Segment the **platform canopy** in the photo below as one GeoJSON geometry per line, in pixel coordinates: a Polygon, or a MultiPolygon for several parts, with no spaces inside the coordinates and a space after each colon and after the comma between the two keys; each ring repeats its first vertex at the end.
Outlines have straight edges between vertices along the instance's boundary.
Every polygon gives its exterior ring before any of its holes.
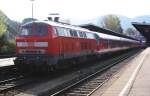
{"type": "Polygon", "coordinates": [[[147,46],[148,45],[150,45],[150,23],[147,23],[143,22],[145,23],[132,22],[132,25],[143,35],[146,39],[147,46]]]}
{"type": "Polygon", "coordinates": [[[121,34],[118,33],[108,29],[102,28],[93,24],[82,24],[84,25],[80,25],[80,27],[85,28],[89,30],[98,32],[107,34],[117,36],[126,38],[135,40],[138,40],[131,37],[121,34]]]}

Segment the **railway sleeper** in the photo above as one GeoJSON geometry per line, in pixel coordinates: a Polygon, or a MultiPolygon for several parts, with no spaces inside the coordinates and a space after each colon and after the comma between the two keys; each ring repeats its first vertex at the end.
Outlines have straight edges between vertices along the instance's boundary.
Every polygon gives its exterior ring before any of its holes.
{"type": "Polygon", "coordinates": [[[93,82],[95,83],[91,82],[90,83],[86,83],[86,84],[82,86],[95,86],[100,84],[98,83],[97,83],[93,82]]]}
{"type": "Polygon", "coordinates": [[[80,88],[76,88],[72,90],[87,90],[92,91],[94,89],[88,88],[90,89],[80,88]]]}
{"type": "Polygon", "coordinates": [[[105,81],[100,81],[96,80],[98,81],[94,81],[90,83],[97,83],[95,84],[103,83],[105,81]]]}
{"type": "Polygon", "coordinates": [[[89,85],[91,86],[87,85],[83,85],[85,86],[80,86],[80,88],[89,89],[93,89],[98,86],[93,86],[89,85]]]}
{"type": "Polygon", "coordinates": [[[93,85],[101,83],[100,81],[92,81],[86,84],[93,84],[93,85]]]}
{"type": "MultiPolygon", "coordinates": [[[[87,87],[82,86],[77,88],[82,89],[91,89],[92,91],[93,87],[89,87],[85,86],[87,87]]],[[[95,88],[95,87],[94,86],[94,88],[95,88]]]]}
{"type": "Polygon", "coordinates": [[[67,93],[63,96],[87,96],[87,94],[83,93],[78,94],[76,93],[67,93]]]}
{"type": "Polygon", "coordinates": [[[69,92],[78,93],[89,93],[89,91],[87,90],[74,90],[69,92]]]}

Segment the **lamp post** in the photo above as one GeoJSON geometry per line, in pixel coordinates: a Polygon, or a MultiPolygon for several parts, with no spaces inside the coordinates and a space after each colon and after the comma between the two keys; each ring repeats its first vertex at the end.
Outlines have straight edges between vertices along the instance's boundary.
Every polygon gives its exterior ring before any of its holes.
{"type": "Polygon", "coordinates": [[[35,0],[30,0],[32,3],[32,20],[33,18],[33,1],[35,0]]]}

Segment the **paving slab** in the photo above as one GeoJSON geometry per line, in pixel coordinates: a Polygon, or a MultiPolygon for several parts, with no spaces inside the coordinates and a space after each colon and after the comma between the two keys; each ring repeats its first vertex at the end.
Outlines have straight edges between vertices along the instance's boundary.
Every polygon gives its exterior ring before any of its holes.
{"type": "Polygon", "coordinates": [[[136,77],[131,90],[130,91],[128,96],[150,96],[150,57],[149,53],[150,55],[150,51],[143,63],[143,65],[140,70],[137,76],[136,77]]]}
{"type": "Polygon", "coordinates": [[[13,60],[16,58],[12,57],[14,58],[6,58],[0,59],[0,67],[8,66],[13,65],[14,65],[14,64],[13,60]]]}
{"type": "Polygon", "coordinates": [[[100,90],[102,89],[98,89],[94,94],[93,92],[92,96],[150,96],[150,65],[150,48],[147,48],[132,60],[129,63],[128,61],[128,66],[123,72],[121,75],[116,77],[117,79],[112,82],[106,89],[100,90]],[[101,90],[102,91],[104,92],[102,94],[101,90]]]}

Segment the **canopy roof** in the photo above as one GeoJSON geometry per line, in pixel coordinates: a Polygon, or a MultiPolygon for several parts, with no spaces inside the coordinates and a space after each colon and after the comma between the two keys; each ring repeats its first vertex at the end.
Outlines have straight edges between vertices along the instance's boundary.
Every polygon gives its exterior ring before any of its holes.
{"type": "Polygon", "coordinates": [[[144,23],[132,22],[132,24],[142,35],[146,38],[146,42],[150,45],[150,23],[144,23]]]}

